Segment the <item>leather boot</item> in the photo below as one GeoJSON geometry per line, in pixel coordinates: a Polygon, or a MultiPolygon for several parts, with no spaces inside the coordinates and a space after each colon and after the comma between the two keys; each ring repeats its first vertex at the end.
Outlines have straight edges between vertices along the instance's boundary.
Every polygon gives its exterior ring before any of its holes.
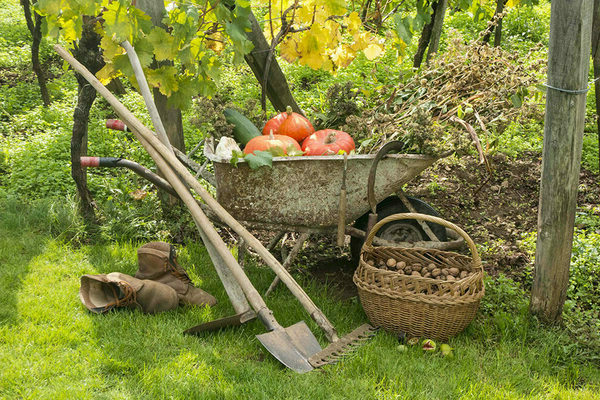
{"type": "Polygon", "coordinates": [[[165,242],[151,242],[138,249],[138,270],[135,275],[138,279],[147,279],[163,283],[175,289],[179,298],[180,304],[185,305],[213,306],[218,302],[212,295],[198,288],[194,287],[187,273],[176,261],[175,247],[165,242]]]}
{"type": "Polygon", "coordinates": [[[107,274],[93,275],[85,275],[81,277],[81,284],[79,292],[80,299],[87,309],[95,313],[105,313],[115,308],[127,307],[137,309],[149,314],[175,309],[178,305],[178,299],[176,291],[169,286],[149,280],[141,280],[128,275],[117,272],[107,274]]]}

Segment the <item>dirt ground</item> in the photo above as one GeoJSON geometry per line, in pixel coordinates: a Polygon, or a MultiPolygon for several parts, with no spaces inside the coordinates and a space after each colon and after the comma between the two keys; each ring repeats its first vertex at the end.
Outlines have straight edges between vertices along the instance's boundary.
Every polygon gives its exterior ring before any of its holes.
{"type": "MultiPolygon", "coordinates": [[[[440,212],[441,216],[463,228],[478,245],[492,249],[481,254],[487,274],[495,275],[501,272],[519,280],[527,269],[531,269],[534,263],[519,243],[524,233],[533,232],[537,227],[537,211],[541,170],[541,155],[530,153],[515,159],[510,159],[503,155],[492,156],[489,160],[492,173],[474,159],[457,160],[452,158],[439,161],[407,185],[406,192],[427,202],[440,212]]],[[[342,253],[333,244],[332,238],[320,238],[308,244],[299,255],[299,264],[307,266],[306,273],[327,284],[338,286],[341,299],[352,296],[356,293],[352,280],[353,266],[348,253],[342,253]]],[[[578,209],[588,209],[598,205],[600,197],[599,177],[582,169],[580,176],[578,209]]]]}

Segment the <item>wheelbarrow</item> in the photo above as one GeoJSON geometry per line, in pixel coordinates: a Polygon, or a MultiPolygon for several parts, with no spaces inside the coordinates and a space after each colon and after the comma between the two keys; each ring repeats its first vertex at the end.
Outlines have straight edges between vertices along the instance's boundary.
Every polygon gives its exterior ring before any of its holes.
{"type": "MultiPolygon", "coordinates": [[[[387,154],[392,150],[399,148],[398,142],[387,143],[378,154],[287,157],[273,157],[272,168],[251,169],[242,159],[235,165],[215,154],[213,145],[209,140],[204,146],[204,154],[213,164],[217,198],[218,202],[239,221],[250,228],[276,231],[280,233],[293,231],[301,233],[283,264],[288,269],[304,242],[314,233],[333,233],[337,230],[351,235],[350,245],[353,259],[357,260],[367,232],[368,211],[377,216],[373,224],[389,215],[404,212],[416,212],[439,216],[435,209],[421,200],[404,195],[401,187],[437,161],[440,157],[412,154],[387,154]],[[339,201],[345,197],[344,205],[339,201]]],[[[462,241],[440,225],[411,220],[385,225],[378,233],[377,244],[429,247],[447,250],[462,245],[462,241]],[[457,240],[446,241],[449,235],[457,240]]],[[[276,277],[266,294],[271,291],[278,282],[276,277]]]]}

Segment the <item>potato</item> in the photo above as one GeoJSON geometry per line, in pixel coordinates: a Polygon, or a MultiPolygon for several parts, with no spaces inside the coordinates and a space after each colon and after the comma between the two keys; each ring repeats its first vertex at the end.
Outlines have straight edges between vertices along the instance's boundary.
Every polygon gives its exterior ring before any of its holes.
{"type": "Polygon", "coordinates": [[[422,268],[421,264],[413,264],[412,267],[413,271],[421,271],[422,269],[422,268]]]}
{"type": "Polygon", "coordinates": [[[455,277],[452,275],[448,275],[447,277],[447,281],[456,281],[456,277],[455,277]]]}
{"type": "Polygon", "coordinates": [[[394,267],[396,265],[397,261],[395,259],[391,258],[389,258],[386,263],[387,267],[394,267]]]}
{"type": "Polygon", "coordinates": [[[469,273],[467,272],[469,271],[464,270],[460,272],[460,278],[462,279],[467,277],[469,273]]]}
{"type": "Polygon", "coordinates": [[[431,273],[434,278],[436,278],[441,275],[441,270],[438,268],[436,268],[432,270],[431,273]]]}
{"type": "Polygon", "coordinates": [[[449,273],[449,269],[447,268],[443,268],[442,267],[441,272],[444,275],[448,275],[449,273]]]}
{"type": "Polygon", "coordinates": [[[431,278],[432,276],[431,272],[427,272],[422,276],[426,278],[431,278]]]}
{"type": "Polygon", "coordinates": [[[434,263],[430,263],[430,265],[429,263],[427,267],[428,271],[432,272],[430,271],[433,271],[436,267],[436,265],[434,263]]]}
{"type": "Polygon", "coordinates": [[[417,271],[413,271],[411,274],[411,276],[416,276],[421,277],[421,273],[417,271]]]}
{"type": "Polygon", "coordinates": [[[375,266],[375,261],[371,259],[368,259],[366,262],[367,264],[371,266],[375,266]]]}
{"type": "Polygon", "coordinates": [[[403,261],[399,261],[398,263],[397,261],[396,268],[399,270],[403,269],[402,270],[406,267],[406,263],[403,261]]]}
{"type": "Polygon", "coordinates": [[[406,266],[404,269],[405,274],[410,275],[412,272],[412,267],[410,266],[406,266]]]}
{"type": "Polygon", "coordinates": [[[454,267],[452,268],[450,268],[449,271],[450,274],[455,277],[459,276],[460,270],[458,268],[454,267]]]}

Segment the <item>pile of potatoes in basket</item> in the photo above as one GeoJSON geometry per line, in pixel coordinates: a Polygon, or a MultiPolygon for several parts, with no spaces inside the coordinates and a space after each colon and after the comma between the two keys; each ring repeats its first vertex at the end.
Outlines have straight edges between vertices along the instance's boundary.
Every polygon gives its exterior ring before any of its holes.
{"type": "Polygon", "coordinates": [[[394,258],[390,258],[386,260],[369,258],[366,260],[367,264],[380,269],[394,271],[400,274],[446,281],[456,281],[465,278],[474,274],[474,271],[462,270],[456,267],[446,268],[441,268],[434,263],[430,263],[427,265],[416,263],[409,265],[404,261],[398,261],[394,258]]]}

